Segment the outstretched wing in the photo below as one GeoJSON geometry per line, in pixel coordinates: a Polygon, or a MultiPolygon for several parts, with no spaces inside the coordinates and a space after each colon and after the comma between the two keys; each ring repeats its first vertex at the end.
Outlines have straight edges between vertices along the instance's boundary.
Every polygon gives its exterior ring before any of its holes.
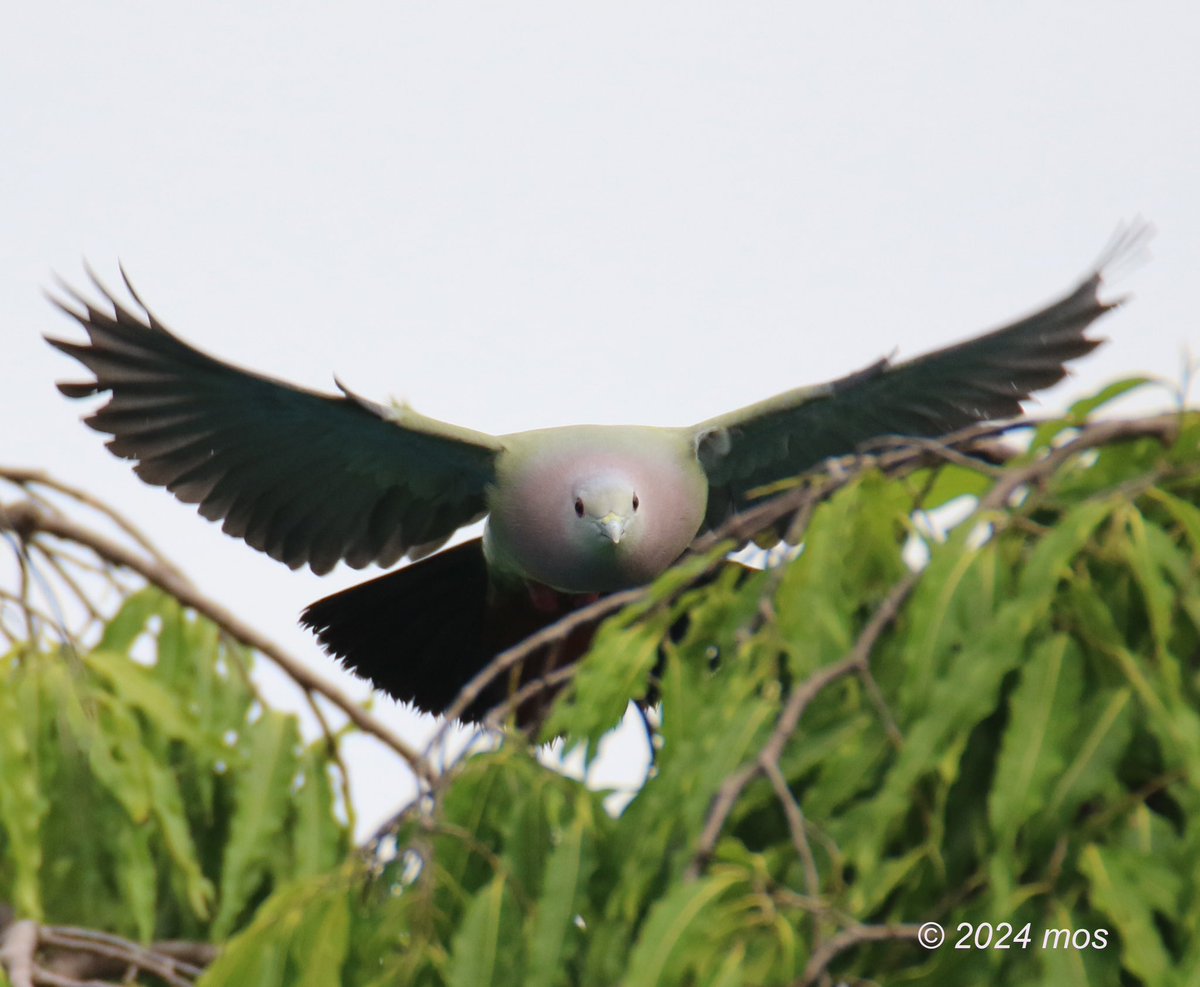
{"type": "Polygon", "coordinates": [[[107,391],[111,398],[85,421],[92,427],[113,437],[106,444],[116,456],[136,461],[135,472],[148,483],[163,486],[211,520],[223,520],[223,530],[293,568],[307,564],[320,575],[342,560],[359,569],[373,561],[388,566],[405,554],[420,555],[485,513],[485,493],[501,443],[494,437],[442,423],[407,410],[381,407],[343,390],[343,396],[323,395],[239,369],[203,354],[173,335],[151,314],[125,279],[140,314],[128,310],[92,275],[111,315],[63,284],[70,301],[50,299],[84,328],[90,340],[82,344],[46,337],[49,343],[82,363],[95,377],[85,383],[59,383],[61,393],[76,399],[107,391]]]}
{"type": "Polygon", "coordinates": [[[1089,324],[1119,303],[1098,300],[1104,269],[1140,246],[1150,231],[1146,225],[1136,225],[1118,235],[1093,273],[1063,298],[1019,321],[962,343],[895,365],[885,358],[855,374],[822,385],[794,390],[695,426],[693,433],[699,457],[711,482],[706,527],[714,527],[744,504],[748,490],[800,473],[830,457],[848,454],[867,440],[886,435],[935,437],[979,421],[1012,417],[1021,413],[1021,403],[1035,391],[1059,382],[1066,374],[1065,362],[1085,355],[1100,343],[1083,335],[1089,324]]]}

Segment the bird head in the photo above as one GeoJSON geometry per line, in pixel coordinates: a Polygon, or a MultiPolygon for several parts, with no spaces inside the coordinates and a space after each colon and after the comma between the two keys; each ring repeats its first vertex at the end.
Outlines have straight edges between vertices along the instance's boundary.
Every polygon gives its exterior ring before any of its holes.
{"type": "Polygon", "coordinates": [[[638,512],[641,502],[631,479],[621,474],[607,474],[585,478],[574,486],[571,508],[576,520],[573,541],[600,551],[614,550],[624,541],[637,536],[638,524],[638,512]],[[589,545],[592,539],[598,540],[599,545],[589,545]]]}
{"type": "Polygon", "coordinates": [[[507,448],[497,465],[497,482],[489,492],[485,549],[493,575],[520,578],[570,593],[606,592],[650,582],[680,556],[694,537],[705,511],[707,486],[689,437],[675,430],[620,426],[579,426],[506,437],[507,448]]]}

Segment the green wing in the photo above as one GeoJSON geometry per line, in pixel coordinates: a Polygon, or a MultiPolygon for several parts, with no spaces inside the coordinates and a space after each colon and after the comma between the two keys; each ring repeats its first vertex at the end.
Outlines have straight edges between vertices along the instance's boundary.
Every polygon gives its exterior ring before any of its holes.
{"type": "Polygon", "coordinates": [[[1104,303],[1097,298],[1105,266],[1125,256],[1142,244],[1149,231],[1143,224],[1119,234],[1094,272],[1063,298],[1018,321],[965,342],[896,365],[883,359],[859,372],[829,383],[795,390],[694,426],[693,434],[698,454],[711,483],[705,527],[714,527],[745,504],[747,491],[805,471],[827,458],[851,453],[865,441],[885,435],[936,437],[979,421],[1019,416],[1022,400],[1064,378],[1067,362],[1087,354],[1100,343],[1083,335],[1089,324],[1120,302],[1104,303]]]}
{"type": "Polygon", "coordinates": [[[75,399],[109,391],[110,399],[85,421],[92,427],[112,436],[107,445],[116,456],[135,461],[134,471],[147,483],[163,486],[211,520],[223,520],[223,530],[295,569],[307,563],[317,573],[327,572],[341,559],[358,569],[374,561],[389,566],[405,554],[421,555],[485,513],[485,489],[491,478],[500,440],[400,409],[384,408],[344,391],[342,396],[323,395],[239,369],[199,352],[173,335],[151,314],[125,280],[141,314],[130,312],[93,277],[112,314],[102,310],[64,284],[73,303],[50,299],[85,328],[90,341],[80,344],[47,337],[47,342],[78,360],[95,376],[91,381],[58,385],[64,394],[75,399]]]}

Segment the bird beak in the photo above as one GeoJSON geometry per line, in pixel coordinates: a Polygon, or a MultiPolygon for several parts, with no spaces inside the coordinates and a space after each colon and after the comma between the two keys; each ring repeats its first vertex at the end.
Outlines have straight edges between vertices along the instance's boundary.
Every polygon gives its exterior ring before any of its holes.
{"type": "Polygon", "coordinates": [[[611,511],[597,522],[600,526],[604,534],[614,545],[619,544],[624,532],[627,522],[626,518],[611,511]]]}

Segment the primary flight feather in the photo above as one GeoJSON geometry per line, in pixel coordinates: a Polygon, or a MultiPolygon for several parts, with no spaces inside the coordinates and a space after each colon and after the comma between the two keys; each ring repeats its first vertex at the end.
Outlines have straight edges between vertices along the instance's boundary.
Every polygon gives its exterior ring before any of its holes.
{"type": "MultiPolygon", "coordinates": [[[[87,343],[47,339],[86,367],[92,379],[58,386],[70,398],[109,392],[108,401],[86,419],[146,482],[165,487],[234,536],[290,566],[326,573],[341,560],[356,568],[429,555],[462,526],[486,516],[484,536],[313,604],[302,617],[330,652],[395,697],[439,713],[493,654],[597,595],[651,581],[681,556],[694,539],[746,505],[749,491],[803,471],[881,435],[935,437],[981,420],[1015,416],[1031,393],[1063,379],[1066,363],[1099,345],[1084,330],[1115,304],[1099,300],[1103,263],[1067,295],[1025,318],[974,339],[898,364],[883,360],[838,381],[790,392],[692,426],[677,428],[580,425],[493,436],[364,399],[338,383],[340,394],[320,394],[235,367],[197,351],[165,328],[125,279],[135,310],[93,278],[102,307],[64,284],[65,300],[51,299],[87,331],[87,343]]],[[[1131,250],[1146,232],[1139,226],[1117,238],[1106,263],[1131,250]]],[[[504,696],[493,689],[466,712],[476,718],[504,696]]]]}

